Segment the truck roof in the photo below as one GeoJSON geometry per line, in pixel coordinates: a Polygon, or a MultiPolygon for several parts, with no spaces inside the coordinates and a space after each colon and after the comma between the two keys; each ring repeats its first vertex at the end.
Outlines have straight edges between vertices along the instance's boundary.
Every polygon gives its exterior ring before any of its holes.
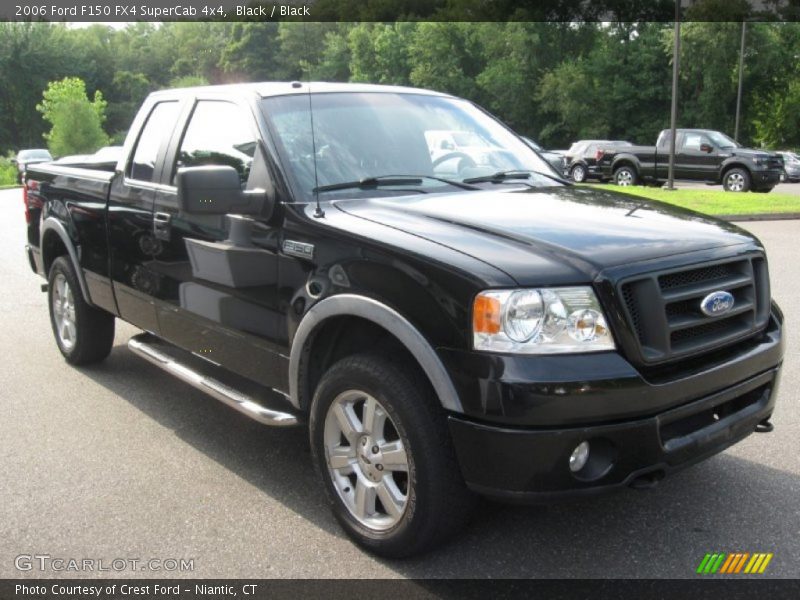
{"type": "MultiPolygon", "coordinates": [[[[711,132],[715,132],[719,131],[706,128],[676,128],[676,132],[695,132],[700,133],[711,132]]],[[[664,129],[660,132],[663,134],[672,131],[669,129],[664,129]]]]}
{"type": "Polygon", "coordinates": [[[307,82],[295,81],[291,82],[268,82],[244,83],[169,89],[152,92],[151,97],[179,97],[185,94],[194,94],[200,92],[210,92],[224,94],[254,94],[264,97],[299,94],[311,92],[312,94],[346,92],[355,92],[408,93],[447,97],[448,94],[418,88],[355,83],[307,82]]]}

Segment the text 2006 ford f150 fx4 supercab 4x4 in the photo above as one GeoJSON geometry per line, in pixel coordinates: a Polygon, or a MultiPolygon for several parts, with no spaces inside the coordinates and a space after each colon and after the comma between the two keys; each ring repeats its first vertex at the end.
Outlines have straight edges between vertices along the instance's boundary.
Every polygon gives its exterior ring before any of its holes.
{"type": "Polygon", "coordinates": [[[144,103],[125,142],[124,156],[113,171],[52,165],[30,166],[25,189],[30,265],[48,280],[50,316],[58,348],[72,365],[100,361],[111,351],[116,317],[145,331],[128,342],[131,351],[258,421],[275,426],[308,422],[312,454],[335,516],[355,541],[383,556],[409,555],[431,547],[464,526],[476,493],[523,502],[650,484],[675,470],[720,452],[753,432],[770,429],[783,355],[782,313],[771,299],[766,255],[758,239],[735,226],[696,213],[611,192],[570,186],[513,132],[472,103],[443,94],[406,88],[293,82],[197,88],[153,93],[144,103]],[[462,131],[484,141],[480,158],[458,150],[431,157],[426,131],[462,131]]]}

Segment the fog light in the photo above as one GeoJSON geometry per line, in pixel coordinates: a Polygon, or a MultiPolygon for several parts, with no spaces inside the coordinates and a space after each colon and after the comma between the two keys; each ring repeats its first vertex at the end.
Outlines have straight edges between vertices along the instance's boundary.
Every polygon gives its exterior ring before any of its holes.
{"type": "Polygon", "coordinates": [[[583,441],[574,449],[569,459],[569,467],[572,472],[575,473],[581,470],[586,465],[589,455],[590,446],[588,441],[583,441]]]}

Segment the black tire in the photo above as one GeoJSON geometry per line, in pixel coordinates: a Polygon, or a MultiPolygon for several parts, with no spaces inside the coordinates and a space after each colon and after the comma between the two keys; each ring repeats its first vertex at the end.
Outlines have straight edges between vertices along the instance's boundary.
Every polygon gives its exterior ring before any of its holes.
{"type": "MultiPolygon", "coordinates": [[[[475,501],[473,494],[467,490],[460,472],[442,408],[431,392],[425,392],[428,386],[414,377],[413,371],[399,367],[385,359],[367,355],[354,355],[340,360],[325,373],[315,392],[310,415],[310,436],[312,455],[334,514],[346,533],[359,545],[380,556],[397,558],[421,553],[441,543],[464,527],[475,501]],[[405,510],[388,529],[372,528],[359,521],[340,495],[350,490],[334,483],[325,436],[327,415],[335,401],[355,390],[370,395],[383,408],[406,452],[407,458],[405,510]]],[[[361,472],[349,476],[356,480],[353,486],[370,484],[361,472]]],[[[360,445],[352,441],[353,448],[360,445]]]]}
{"type": "Polygon", "coordinates": [[[51,324],[58,348],[69,363],[75,365],[85,365],[99,362],[106,358],[112,349],[115,330],[115,317],[107,312],[89,305],[84,300],[78,280],[71,261],[65,255],[55,259],[50,269],[48,281],[48,300],[51,324]],[[59,287],[62,278],[65,286],[69,288],[70,305],[69,311],[74,332],[65,336],[59,333],[58,319],[56,305],[62,310],[64,305],[55,298],[62,296],[59,287]]]}
{"type": "Polygon", "coordinates": [[[570,177],[574,182],[578,183],[582,183],[586,181],[586,177],[587,173],[586,169],[583,165],[579,164],[572,167],[570,173],[570,177]]]}
{"type": "Polygon", "coordinates": [[[735,167],[725,173],[723,177],[723,187],[725,191],[734,192],[746,192],[750,190],[751,186],[751,179],[750,174],[745,168],[735,167]]]}
{"type": "Polygon", "coordinates": [[[624,186],[636,185],[638,182],[638,173],[634,167],[627,165],[623,165],[615,170],[613,176],[614,183],[619,186],[624,186]]]}

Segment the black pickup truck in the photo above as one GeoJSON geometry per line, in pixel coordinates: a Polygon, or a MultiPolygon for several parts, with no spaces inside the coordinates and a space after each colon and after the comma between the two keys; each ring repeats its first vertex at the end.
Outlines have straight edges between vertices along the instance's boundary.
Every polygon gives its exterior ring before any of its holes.
{"type": "Polygon", "coordinates": [[[781,310],[771,301],[767,259],[759,240],[735,226],[696,213],[611,192],[571,186],[513,132],[470,102],[442,94],[408,88],[295,82],[234,85],[155,92],[146,100],[130,129],[119,164],[107,170],[54,165],[32,165],[24,188],[30,268],[45,278],[54,337],[67,362],[79,366],[103,360],[112,349],[117,317],[144,331],[127,341],[130,351],[261,423],[280,427],[308,423],[312,455],[336,518],[356,542],[383,556],[409,555],[433,546],[463,527],[477,494],[515,501],[537,501],[622,488],[652,486],[667,474],[719,452],[758,430],[770,430],[784,350],[781,310]],[[479,158],[458,150],[432,158],[425,132],[461,130],[484,141],[479,158]]]}
{"type": "MultiPolygon", "coordinates": [[[[699,181],[714,185],[722,184],[726,191],[739,192],[753,191],[767,193],[780,181],[783,170],[783,161],[779,154],[744,148],[721,132],[701,129],[677,129],[676,136],[674,178],[678,180],[699,181]]],[[[671,130],[662,130],[655,146],[608,147],[598,152],[600,169],[604,178],[611,179],[619,186],[634,185],[638,183],[662,183],[667,181],[671,135],[671,130]]]]}

